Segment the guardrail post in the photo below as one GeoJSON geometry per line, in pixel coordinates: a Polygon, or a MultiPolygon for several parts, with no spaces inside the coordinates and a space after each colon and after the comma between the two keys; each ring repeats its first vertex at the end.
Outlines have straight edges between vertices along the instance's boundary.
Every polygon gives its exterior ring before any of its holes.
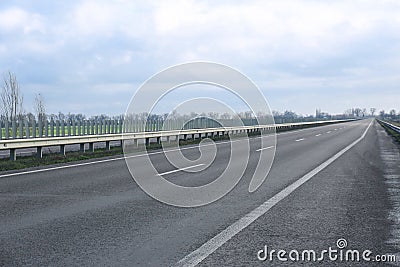
{"type": "Polygon", "coordinates": [[[80,145],[80,152],[83,152],[81,153],[85,152],[85,145],[86,144],[82,143],[80,145]]]}
{"type": "Polygon", "coordinates": [[[38,136],[40,139],[43,135],[43,123],[41,119],[39,119],[38,122],[38,136]]]}
{"type": "Polygon", "coordinates": [[[10,159],[11,161],[15,161],[16,159],[16,149],[10,149],[10,159]]]}
{"type": "Polygon", "coordinates": [[[161,137],[157,137],[157,144],[161,144],[161,137]]]}
{"type": "Polygon", "coordinates": [[[99,134],[99,121],[96,119],[94,122],[95,129],[94,134],[97,135],[99,134]]]}
{"type": "MultiPolygon", "coordinates": [[[[129,133],[133,131],[131,131],[131,126],[132,120],[129,118],[125,120],[124,123],[124,129],[125,133],[129,133]]],[[[111,129],[112,131],[112,126],[111,129]]]]}
{"type": "Polygon", "coordinates": [[[94,152],[94,143],[92,142],[90,143],[89,144],[89,152],[94,152]]]}
{"type": "Polygon", "coordinates": [[[64,120],[61,120],[61,134],[64,138],[65,134],[65,124],[64,120]]]}
{"type": "Polygon", "coordinates": [[[86,120],[82,120],[80,123],[81,129],[81,135],[84,136],[86,134],[87,122],[86,120]]]}
{"type": "Polygon", "coordinates": [[[110,150],[111,149],[110,142],[111,141],[106,141],[106,150],[110,150]]]}
{"type": "Polygon", "coordinates": [[[51,118],[50,123],[50,133],[51,137],[54,137],[54,122],[53,118],[51,118]]]}
{"type": "Polygon", "coordinates": [[[73,135],[71,133],[71,124],[70,120],[67,120],[67,135],[69,136],[73,135]]]}
{"type": "Polygon", "coordinates": [[[145,145],[148,146],[149,146],[150,142],[150,138],[145,138],[145,145]]]}
{"type": "Polygon", "coordinates": [[[33,118],[33,120],[31,120],[32,130],[32,137],[35,138],[36,138],[36,122],[33,118]]]}
{"type": "Polygon", "coordinates": [[[30,130],[28,121],[26,118],[25,122],[26,134],[26,138],[30,138],[30,130]]]}
{"type": "Polygon", "coordinates": [[[94,121],[92,120],[90,120],[90,134],[93,135],[94,135],[94,121]]]}
{"type": "Polygon", "coordinates": [[[5,139],[9,139],[9,123],[8,118],[5,122],[5,139]]]}
{"type": "Polygon", "coordinates": [[[13,120],[12,121],[12,133],[13,139],[16,139],[17,133],[16,127],[16,123],[15,119],[13,120]]]}
{"type": "Polygon", "coordinates": [[[78,121],[77,124],[77,135],[80,136],[82,132],[81,125],[81,121],[78,121]]]}
{"type": "Polygon", "coordinates": [[[42,147],[37,147],[37,153],[36,154],[37,158],[42,158],[43,156],[43,152],[42,154],[43,150],[42,152],[42,147]]]}
{"type": "Polygon", "coordinates": [[[56,122],[56,136],[59,137],[60,135],[60,122],[58,119],[56,122]]]}
{"type": "Polygon", "coordinates": [[[73,128],[72,132],[73,136],[76,136],[76,122],[74,119],[72,122],[72,130],[73,128]]]}
{"type": "MultiPolygon", "coordinates": [[[[114,134],[115,132],[115,122],[114,120],[110,120],[109,124],[110,124],[109,126],[110,130],[110,134],[114,134]]],[[[127,127],[125,130],[128,131],[127,127]]]]}
{"type": "Polygon", "coordinates": [[[66,151],[65,146],[63,143],[61,146],[60,144],[60,154],[64,156],[66,155],[66,151]]]}
{"type": "Polygon", "coordinates": [[[19,131],[19,138],[23,138],[24,137],[23,132],[23,121],[21,119],[18,121],[19,131]]]}
{"type": "Polygon", "coordinates": [[[167,136],[166,139],[167,142],[170,143],[170,136],[167,136]]]}

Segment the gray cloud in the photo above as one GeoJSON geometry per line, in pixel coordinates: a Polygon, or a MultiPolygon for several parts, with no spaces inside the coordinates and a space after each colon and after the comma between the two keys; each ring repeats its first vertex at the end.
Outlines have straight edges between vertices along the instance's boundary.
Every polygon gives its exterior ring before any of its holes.
{"type": "Polygon", "coordinates": [[[305,113],[312,113],[317,106],[329,112],[341,112],[354,105],[399,110],[398,74],[400,69],[400,21],[399,17],[400,5],[399,1],[331,1],[327,3],[316,1],[248,1],[244,2],[172,1],[152,1],[144,3],[133,1],[116,0],[112,1],[68,1],[62,4],[36,0],[34,4],[18,1],[10,1],[0,4],[0,68],[2,72],[9,70],[17,73],[27,101],[32,100],[33,93],[42,91],[47,100],[50,112],[62,111],[117,114],[123,112],[133,91],[150,76],[168,66],[193,60],[213,61],[229,65],[240,70],[256,82],[267,97],[272,107],[279,110],[290,109],[305,113]]]}

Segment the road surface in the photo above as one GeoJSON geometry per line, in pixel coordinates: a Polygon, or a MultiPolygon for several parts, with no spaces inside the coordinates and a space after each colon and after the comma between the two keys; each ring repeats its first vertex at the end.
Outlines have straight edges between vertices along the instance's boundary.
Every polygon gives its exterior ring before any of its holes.
{"type": "MultiPolygon", "coordinates": [[[[0,174],[0,265],[9,266],[31,265],[38,266],[60,265],[119,266],[164,266],[185,265],[197,263],[201,266],[296,266],[300,263],[280,261],[276,259],[272,262],[259,260],[256,254],[266,246],[271,249],[322,251],[330,246],[336,248],[337,239],[345,238],[350,249],[371,250],[374,255],[399,253],[399,207],[400,161],[398,148],[378,123],[372,120],[363,120],[281,133],[277,135],[276,154],[272,168],[266,180],[256,192],[248,193],[248,187],[261,150],[260,138],[250,138],[250,160],[243,178],[233,190],[219,201],[199,208],[180,208],[166,205],[153,199],[143,192],[132,179],[123,159],[115,157],[104,160],[96,160],[74,166],[70,164],[39,171],[33,169],[26,172],[0,174]],[[240,223],[244,220],[252,220],[247,226],[240,223]],[[225,241],[220,235],[231,235],[225,241]],[[273,205],[266,209],[265,203],[273,205]]],[[[152,151],[151,158],[160,173],[166,173],[165,178],[180,185],[197,186],[211,182],[222,173],[229,161],[230,143],[222,140],[217,146],[217,155],[212,165],[202,172],[190,173],[183,171],[176,171],[161,152],[152,151]]],[[[399,266],[394,263],[360,262],[329,261],[322,266],[399,266]]],[[[181,151],[189,158],[194,159],[199,156],[199,149],[195,147],[181,151]]],[[[302,264],[313,266],[313,261],[302,264]]]]}

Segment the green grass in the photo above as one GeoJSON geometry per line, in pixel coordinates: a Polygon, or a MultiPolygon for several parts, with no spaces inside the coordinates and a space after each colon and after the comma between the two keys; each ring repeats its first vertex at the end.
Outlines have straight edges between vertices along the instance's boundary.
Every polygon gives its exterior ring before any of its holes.
{"type": "Polygon", "coordinates": [[[58,154],[44,154],[42,159],[35,156],[22,156],[18,157],[16,161],[10,161],[9,158],[0,159],[0,171],[4,171],[20,169],[49,165],[56,164],[78,161],[91,159],[96,158],[107,157],[117,155],[121,155],[122,151],[121,147],[115,147],[108,151],[104,149],[96,149],[95,152],[90,153],[88,152],[83,153],[77,152],[67,152],[65,156],[58,154]]]}

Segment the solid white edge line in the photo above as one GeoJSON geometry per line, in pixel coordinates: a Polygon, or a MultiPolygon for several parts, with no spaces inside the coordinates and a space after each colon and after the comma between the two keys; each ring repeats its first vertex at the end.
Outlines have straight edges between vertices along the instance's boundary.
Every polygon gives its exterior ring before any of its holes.
{"type": "Polygon", "coordinates": [[[173,170],[158,174],[156,176],[168,175],[169,174],[174,173],[185,170],[201,166],[205,165],[203,164],[199,164],[195,165],[186,167],[173,170]]]}
{"type": "Polygon", "coordinates": [[[299,187],[328,166],[362,140],[363,140],[372,124],[372,120],[362,135],[362,136],[327,160],[311,171],[275,195],[246,215],[209,240],[200,247],[177,262],[174,266],[195,266],[228,241],[237,234],[263,215],[278,203],[289,195],[299,187]]]}
{"type": "Polygon", "coordinates": [[[268,147],[257,149],[256,152],[258,152],[264,150],[270,149],[274,147],[275,146],[268,146],[268,147]]]}
{"type": "MultiPolygon", "coordinates": [[[[115,161],[119,160],[123,160],[127,158],[141,157],[141,156],[158,154],[168,152],[197,148],[199,147],[199,145],[195,145],[197,146],[185,147],[181,148],[162,151],[158,151],[144,154],[140,154],[109,159],[79,163],[54,167],[47,168],[28,171],[18,172],[0,175],[0,178],[12,177],[15,176],[29,174],[37,173],[55,170],[77,167],[85,166],[89,165],[102,163],[115,161]]],[[[298,130],[285,132],[276,134],[277,136],[300,132],[312,129],[315,129],[315,126],[310,128],[302,129],[298,130]]],[[[247,140],[245,139],[238,139],[236,140],[216,142],[215,141],[215,145],[224,144],[232,142],[238,142],[236,141],[247,140]]],[[[264,137],[268,137],[272,135],[256,137],[251,137],[248,139],[256,139],[264,137]]],[[[212,145],[213,144],[204,144],[200,146],[207,146],[212,145]]],[[[324,127],[323,125],[318,127],[324,127]]]]}

